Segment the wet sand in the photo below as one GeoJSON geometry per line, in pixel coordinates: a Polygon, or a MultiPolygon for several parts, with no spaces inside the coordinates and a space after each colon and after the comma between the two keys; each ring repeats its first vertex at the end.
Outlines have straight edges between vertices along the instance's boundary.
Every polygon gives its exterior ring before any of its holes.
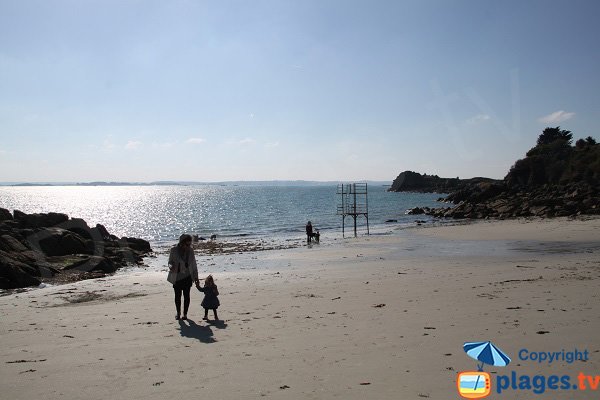
{"type": "MultiPolygon", "coordinates": [[[[218,257],[199,257],[202,271],[213,272],[221,294],[220,323],[202,321],[201,294],[193,289],[189,321],[175,321],[172,291],[163,272],[142,271],[0,297],[0,383],[4,397],[16,399],[47,398],[76,399],[134,398],[161,399],[177,396],[210,397],[220,399],[337,399],[457,398],[455,378],[458,371],[476,369],[476,362],[462,351],[463,342],[491,340],[514,359],[508,367],[485,367],[494,376],[508,373],[576,376],[580,371],[600,375],[600,317],[597,290],[600,277],[600,219],[481,222],[475,224],[404,230],[397,235],[363,237],[314,246],[218,257]],[[532,351],[589,350],[589,360],[548,365],[519,359],[518,354],[523,347],[532,351]],[[223,272],[225,262],[238,262],[236,271],[223,272]]],[[[580,391],[545,393],[551,398],[595,399],[595,393],[580,391]]],[[[506,398],[532,398],[532,391],[504,392],[506,398]]]]}

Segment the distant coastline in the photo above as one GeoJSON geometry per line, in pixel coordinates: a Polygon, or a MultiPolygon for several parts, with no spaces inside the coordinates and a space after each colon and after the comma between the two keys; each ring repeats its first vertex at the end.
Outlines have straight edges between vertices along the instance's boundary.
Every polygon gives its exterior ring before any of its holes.
{"type": "MultiPolygon", "coordinates": [[[[104,181],[82,182],[41,182],[37,183],[27,182],[0,182],[0,186],[19,187],[61,186],[189,186],[198,185],[243,186],[325,186],[336,185],[341,182],[347,182],[342,180],[338,181],[318,181],[296,180],[272,180],[270,181],[231,181],[209,182],[187,181],[165,181],[143,182],[108,182],[104,181]]],[[[371,185],[382,186],[390,186],[390,181],[379,181],[359,180],[356,182],[365,182],[371,185]]]]}

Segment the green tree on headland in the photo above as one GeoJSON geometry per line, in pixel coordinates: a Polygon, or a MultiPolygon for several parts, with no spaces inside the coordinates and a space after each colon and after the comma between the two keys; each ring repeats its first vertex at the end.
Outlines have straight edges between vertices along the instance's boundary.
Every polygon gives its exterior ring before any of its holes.
{"type": "Polygon", "coordinates": [[[537,146],[541,146],[545,145],[550,144],[557,141],[562,141],[566,144],[570,145],[572,141],[572,133],[567,130],[561,130],[559,126],[554,128],[546,127],[537,140],[537,146]]]}
{"type": "Polygon", "coordinates": [[[584,182],[597,186],[600,182],[600,145],[590,135],[585,139],[579,139],[574,146],[571,145],[573,137],[572,132],[558,128],[547,127],[538,138],[536,146],[529,150],[526,154],[526,158],[518,160],[510,170],[504,181],[510,186],[532,186],[550,184],[564,184],[584,182]]]}

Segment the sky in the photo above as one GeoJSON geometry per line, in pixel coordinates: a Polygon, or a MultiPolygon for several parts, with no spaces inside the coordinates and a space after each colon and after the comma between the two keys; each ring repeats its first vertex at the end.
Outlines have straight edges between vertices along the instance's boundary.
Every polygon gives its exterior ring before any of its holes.
{"type": "Polygon", "coordinates": [[[599,140],[600,72],[600,1],[552,1],[316,0],[274,1],[0,0],[0,182],[158,181],[299,180],[339,181],[366,180],[390,181],[406,169],[446,177],[504,177],[516,160],[523,157],[546,126],[560,126],[573,132],[575,138],[591,136],[599,140]]]}

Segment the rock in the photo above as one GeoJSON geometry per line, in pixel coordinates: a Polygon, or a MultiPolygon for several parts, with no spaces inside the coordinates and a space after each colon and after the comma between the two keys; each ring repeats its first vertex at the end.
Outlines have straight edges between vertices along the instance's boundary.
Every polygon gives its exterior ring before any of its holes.
{"type": "Polygon", "coordinates": [[[43,254],[32,250],[28,250],[21,252],[13,252],[8,254],[12,259],[18,261],[27,265],[34,269],[28,270],[35,276],[44,278],[51,277],[60,272],[50,264],[46,260],[43,254]]]}
{"type": "Polygon", "coordinates": [[[41,282],[36,276],[35,278],[36,273],[35,269],[23,263],[13,259],[6,253],[0,250],[0,289],[11,289],[32,286],[38,286],[41,282]]]}
{"type": "Polygon", "coordinates": [[[126,242],[127,246],[134,250],[139,251],[144,253],[149,252],[153,251],[152,250],[148,241],[142,239],[126,237],[124,237],[120,240],[126,242]]]}
{"type": "Polygon", "coordinates": [[[78,270],[87,271],[101,271],[105,273],[110,273],[114,272],[118,269],[118,265],[111,260],[105,257],[91,256],[89,260],[84,264],[77,267],[78,270]]]}
{"type": "Polygon", "coordinates": [[[13,219],[13,217],[9,210],[2,208],[0,208],[0,221],[14,220],[13,219]]]}
{"type": "Polygon", "coordinates": [[[101,271],[105,273],[111,273],[116,271],[118,267],[113,261],[105,257],[85,255],[69,255],[65,256],[48,257],[48,262],[58,269],[64,271],[76,270],[83,272],[101,271]]]}
{"type": "Polygon", "coordinates": [[[515,206],[511,204],[508,204],[498,207],[495,208],[496,212],[500,214],[511,214],[514,212],[515,206]]]}
{"type": "MultiPolygon", "coordinates": [[[[77,234],[81,237],[85,239],[93,239],[93,231],[83,219],[77,218],[72,218],[68,223],[61,225],[61,228],[66,229],[77,234]]],[[[102,236],[98,236],[96,240],[102,240],[102,236]]]]}
{"type": "Polygon", "coordinates": [[[24,218],[28,215],[18,210],[14,210],[14,218],[15,220],[19,220],[26,219],[24,218]]]}
{"type": "Polygon", "coordinates": [[[96,228],[100,235],[103,240],[115,240],[114,236],[110,234],[106,228],[101,224],[97,224],[95,228],[96,228]]]}
{"type": "Polygon", "coordinates": [[[22,244],[19,240],[7,234],[3,234],[5,235],[0,236],[0,250],[7,252],[23,252],[28,250],[26,246],[22,244]]]}
{"type": "Polygon", "coordinates": [[[69,217],[65,214],[58,213],[36,214],[26,214],[20,211],[16,210],[14,212],[14,219],[20,223],[23,228],[39,228],[52,227],[68,221],[69,217]]]}
{"type": "Polygon", "coordinates": [[[83,238],[75,233],[61,228],[45,228],[28,238],[33,248],[39,248],[46,256],[60,256],[65,255],[86,253],[89,251],[83,238]]]}
{"type": "Polygon", "coordinates": [[[128,247],[120,247],[116,248],[111,248],[107,249],[105,256],[108,258],[121,265],[134,264],[140,263],[142,260],[142,252],[139,252],[128,247]]]}
{"type": "Polygon", "coordinates": [[[26,214],[15,209],[14,217],[6,210],[0,209],[0,229],[0,288],[5,289],[39,285],[42,279],[52,279],[52,282],[70,282],[102,276],[106,273],[115,272],[121,265],[141,263],[145,254],[151,251],[150,244],[145,240],[127,237],[120,239],[110,234],[102,224],[91,229],[83,219],[74,218],[70,220],[67,215],[58,213],[36,214],[26,214]]]}
{"type": "Polygon", "coordinates": [[[565,185],[542,185],[534,187],[527,187],[510,188],[495,184],[481,183],[467,189],[463,189],[450,194],[446,199],[453,201],[456,205],[452,211],[445,211],[441,209],[425,210],[426,214],[438,217],[453,218],[510,218],[534,216],[543,217],[570,216],[600,213],[600,188],[581,183],[565,185]],[[576,197],[573,195],[577,189],[576,197]]]}
{"type": "Polygon", "coordinates": [[[425,213],[425,211],[424,209],[419,207],[414,207],[416,208],[409,209],[406,213],[409,215],[420,215],[425,213]]]}
{"type": "Polygon", "coordinates": [[[504,192],[505,192],[506,188],[505,184],[490,182],[481,182],[476,185],[477,190],[476,199],[477,202],[485,202],[485,201],[495,197],[504,192]]]}

